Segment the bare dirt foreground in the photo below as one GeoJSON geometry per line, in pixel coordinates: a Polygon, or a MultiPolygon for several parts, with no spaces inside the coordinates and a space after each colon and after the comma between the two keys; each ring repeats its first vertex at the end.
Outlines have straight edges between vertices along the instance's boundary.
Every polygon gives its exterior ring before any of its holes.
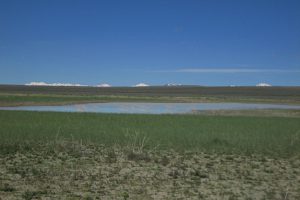
{"type": "Polygon", "coordinates": [[[231,199],[300,199],[300,156],[288,159],[279,158],[277,159],[259,156],[224,155],[189,152],[180,153],[173,151],[141,151],[125,148],[75,144],[70,142],[64,142],[54,145],[44,145],[37,149],[26,149],[5,155],[1,155],[0,162],[0,199],[4,200],[15,199],[231,199]]]}

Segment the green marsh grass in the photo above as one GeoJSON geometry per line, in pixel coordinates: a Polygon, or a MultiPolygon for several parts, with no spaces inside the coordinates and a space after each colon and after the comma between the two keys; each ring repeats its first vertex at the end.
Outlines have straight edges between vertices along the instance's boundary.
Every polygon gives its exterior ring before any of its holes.
{"type": "Polygon", "coordinates": [[[21,149],[28,149],[59,140],[69,140],[77,143],[94,144],[109,146],[117,145],[122,146],[132,145],[137,152],[141,150],[138,148],[147,149],[161,149],[165,150],[172,149],[178,151],[199,151],[219,153],[250,154],[259,154],[273,156],[289,157],[300,154],[300,118],[277,117],[233,116],[212,116],[190,115],[157,115],[135,114],[107,114],[85,113],[40,112],[22,111],[0,111],[0,153],[8,153],[17,151],[21,149]]]}

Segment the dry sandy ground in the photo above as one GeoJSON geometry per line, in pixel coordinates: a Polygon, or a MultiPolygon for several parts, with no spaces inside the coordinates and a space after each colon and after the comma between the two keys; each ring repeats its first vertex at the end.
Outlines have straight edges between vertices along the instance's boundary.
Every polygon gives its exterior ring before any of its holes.
{"type": "Polygon", "coordinates": [[[0,200],[19,199],[220,199],[224,200],[245,199],[300,199],[300,157],[289,159],[276,159],[260,156],[221,155],[190,152],[158,151],[134,153],[128,149],[113,147],[74,145],[76,144],[67,144],[43,146],[34,151],[24,151],[7,155],[0,155],[0,200]]]}

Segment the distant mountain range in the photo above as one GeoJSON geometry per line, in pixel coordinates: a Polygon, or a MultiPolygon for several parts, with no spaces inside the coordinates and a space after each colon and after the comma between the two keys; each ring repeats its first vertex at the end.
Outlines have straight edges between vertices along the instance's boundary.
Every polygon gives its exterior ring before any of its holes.
{"type": "Polygon", "coordinates": [[[31,86],[89,86],[87,85],[76,84],[66,83],[54,83],[38,82],[31,82],[24,85],[31,86]]]}
{"type": "MultiPolygon", "coordinates": [[[[31,83],[27,83],[24,85],[31,86],[64,86],[81,87],[112,87],[112,85],[105,83],[99,84],[94,86],[78,84],[66,83],[55,83],[37,82],[29,82],[31,83]]],[[[200,85],[185,85],[173,83],[167,83],[169,84],[161,85],[152,85],[154,86],[158,86],[173,87],[177,87],[194,86],[200,86],[200,85]]],[[[266,83],[258,83],[258,84],[254,86],[258,87],[270,87],[273,85],[266,83]]],[[[151,86],[151,85],[144,83],[138,83],[138,84],[131,86],[134,87],[147,87],[151,86]]],[[[237,87],[239,86],[233,85],[229,85],[229,87],[237,87]]]]}

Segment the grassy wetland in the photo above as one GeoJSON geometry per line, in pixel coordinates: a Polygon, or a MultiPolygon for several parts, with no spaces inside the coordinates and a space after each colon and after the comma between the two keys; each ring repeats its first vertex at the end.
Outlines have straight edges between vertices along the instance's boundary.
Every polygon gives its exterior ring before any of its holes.
{"type": "MultiPolygon", "coordinates": [[[[298,110],[243,110],[239,111],[209,111],[197,113],[168,115],[79,113],[20,111],[0,111],[0,199],[134,199],[300,199],[300,115],[298,110]]],[[[230,103],[234,98],[238,103],[243,99],[252,102],[270,102],[298,104],[299,98],[298,88],[254,89],[244,96],[241,88],[237,94],[235,89],[229,89],[217,94],[211,94],[215,89],[194,89],[187,90],[170,88],[171,92],[149,89],[120,90],[119,92],[102,89],[84,89],[52,88],[29,87],[11,86],[9,91],[0,87],[0,105],[55,105],[84,102],[136,101],[164,102],[177,101],[220,101],[227,99],[230,103]]]]}

